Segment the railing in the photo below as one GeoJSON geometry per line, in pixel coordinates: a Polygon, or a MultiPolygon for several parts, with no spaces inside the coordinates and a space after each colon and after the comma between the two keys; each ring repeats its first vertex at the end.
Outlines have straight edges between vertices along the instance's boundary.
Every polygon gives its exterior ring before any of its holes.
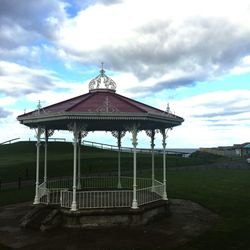
{"type": "Polygon", "coordinates": [[[47,188],[52,189],[59,189],[72,188],[73,184],[73,180],[72,178],[68,178],[64,177],[66,178],[60,178],[52,180],[49,180],[47,183],[47,188]]]}
{"type": "Polygon", "coordinates": [[[15,139],[11,139],[0,143],[0,145],[3,145],[9,143],[10,144],[14,141],[21,139],[19,138],[13,138],[15,139]]]}
{"type": "Polygon", "coordinates": [[[160,196],[155,192],[153,191],[152,187],[147,187],[149,188],[145,188],[139,189],[137,191],[137,198],[138,206],[150,203],[155,201],[163,199],[162,198],[162,196],[160,196]]]}
{"type": "MultiPolygon", "coordinates": [[[[118,188],[118,180],[117,176],[96,176],[94,177],[89,177],[81,178],[81,190],[77,190],[76,195],[76,200],[78,209],[101,208],[130,207],[131,207],[133,196],[133,178],[122,176],[121,179],[121,188],[118,188]]],[[[47,188],[44,183],[39,185],[38,191],[40,202],[46,204],[56,204],[66,208],[70,208],[73,200],[72,179],[63,178],[61,179],[51,181],[47,181],[47,188]]],[[[152,186],[152,180],[148,178],[137,178],[137,189],[136,193],[139,206],[162,199],[163,191],[163,184],[155,179],[152,186]]]]}
{"type": "Polygon", "coordinates": [[[88,188],[92,189],[101,188],[117,188],[118,182],[118,180],[117,176],[96,176],[92,177],[81,177],[81,188],[88,188]]]}
{"type": "Polygon", "coordinates": [[[47,191],[46,184],[45,183],[41,183],[38,187],[38,197],[43,203],[43,198],[47,195],[48,189],[47,191]]]}

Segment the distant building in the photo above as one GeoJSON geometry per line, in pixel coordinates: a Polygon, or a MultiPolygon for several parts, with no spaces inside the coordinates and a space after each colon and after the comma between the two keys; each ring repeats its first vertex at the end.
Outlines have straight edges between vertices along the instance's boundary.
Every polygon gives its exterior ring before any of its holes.
{"type": "Polygon", "coordinates": [[[233,146],[235,150],[236,156],[245,157],[246,157],[250,156],[250,142],[245,142],[247,143],[239,144],[234,144],[234,146],[233,146]]]}
{"type": "Polygon", "coordinates": [[[235,144],[232,146],[222,146],[210,148],[201,148],[199,149],[200,151],[218,155],[231,157],[236,156],[245,158],[250,156],[250,142],[245,142],[247,143],[239,144],[235,144]]]}

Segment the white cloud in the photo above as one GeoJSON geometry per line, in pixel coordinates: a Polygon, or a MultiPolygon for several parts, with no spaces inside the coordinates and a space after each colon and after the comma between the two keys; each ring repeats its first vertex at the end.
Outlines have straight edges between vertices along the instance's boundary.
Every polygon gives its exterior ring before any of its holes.
{"type": "Polygon", "coordinates": [[[3,94],[11,96],[20,96],[31,93],[36,93],[45,90],[53,88],[58,80],[54,72],[42,69],[38,69],[26,67],[16,63],[12,63],[4,61],[0,61],[0,90],[3,94]]]}
{"type": "MultiPolygon", "coordinates": [[[[235,143],[239,143],[249,141],[250,113],[249,106],[250,108],[250,90],[234,90],[230,91],[219,91],[198,95],[187,99],[172,101],[170,104],[170,108],[175,111],[176,114],[182,116],[185,120],[183,124],[179,127],[174,128],[170,133],[169,142],[168,146],[172,147],[176,145],[183,147],[202,147],[224,145],[231,145],[235,143]]],[[[160,108],[167,107],[167,100],[165,100],[154,98],[148,100],[156,106],[160,108]]]]}
{"type": "MultiPolygon", "coordinates": [[[[145,97],[154,106],[165,109],[167,102],[163,96],[158,98],[156,93],[161,94],[163,89],[168,88],[169,90],[184,86],[190,87],[201,81],[222,76],[228,73],[234,75],[250,72],[250,0],[232,1],[178,0],[174,1],[168,0],[96,0],[87,6],[82,1],[74,0],[85,7],[72,18],[65,11],[70,5],[60,1],[50,0],[41,1],[31,0],[25,5],[17,0],[2,0],[0,11],[0,23],[2,28],[0,34],[0,88],[1,138],[9,139],[18,135],[26,137],[32,134],[30,130],[18,124],[15,117],[24,111],[11,108],[22,99],[35,104],[27,109],[34,109],[39,99],[43,106],[58,102],[88,92],[88,82],[66,82],[58,78],[56,72],[43,69],[39,64],[41,60],[51,58],[62,61],[68,71],[75,72],[74,63],[76,62],[89,68],[104,61],[106,69],[114,72],[112,78],[118,84],[117,93],[133,98],[145,97]]],[[[212,146],[237,143],[247,141],[248,128],[250,124],[249,102],[250,90],[234,90],[209,93],[171,102],[171,107],[177,114],[185,118],[183,125],[171,131],[168,141],[168,147],[185,147],[212,146]]],[[[141,146],[148,145],[146,137],[141,133],[141,146]]],[[[130,146],[130,135],[124,141],[130,146]]],[[[101,138],[93,135],[88,138],[101,138]]],[[[157,142],[160,148],[160,136],[157,142]]]]}
{"type": "Polygon", "coordinates": [[[96,64],[102,61],[107,62],[107,67],[116,71],[134,74],[139,80],[138,86],[146,87],[145,92],[159,91],[165,88],[173,88],[192,84],[224,74],[239,65],[242,59],[250,54],[250,47],[249,43],[250,29],[248,24],[250,20],[249,1],[243,1],[239,4],[233,1],[199,1],[195,0],[185,1],[156,0],[142,1],[125,0],[112,5],[95,4],[79,12],[77,16],[66,21],[62,25],[58,39],[59,52],[67,60],[77,61],[86,64],[96,64]],[[149,85],[144,85],[146,80],[149,85]]]}

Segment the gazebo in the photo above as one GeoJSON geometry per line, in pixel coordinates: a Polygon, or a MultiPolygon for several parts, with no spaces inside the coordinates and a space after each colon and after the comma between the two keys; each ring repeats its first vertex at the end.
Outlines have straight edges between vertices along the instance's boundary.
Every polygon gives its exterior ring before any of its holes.
{"type": "Polygon", "coordinates": [[[167,201],[166,182],[166,145],[167,131],[172,128],[181,124],[184,120],[180,117],[173,114],[168,109],[165,111],[149,106],[116,93],[116,83],[109,77],[105,73],[103,66],[99,75],[90,81],[88,93],[42,108],[39,104],[37,109],[31,112],[23,114],[17,117],[21,124],[25,125],[36,131],[37,144],[36,181],[34,204],[56,204],[69,214],[82,212],[93,209],[117,209],[126,208],[131,211],[135,211],[147,204],[152,204],[160,200],[167,201]],[[91,131],[110,131],[117,140],[118,152],[117,176],[82,176],[81,172],[80,155],[80,150],[82,139],[91,131]],[[73,174],[72,178],[60,180],[50,180],[47,176],[47,146],[49,137],[53,134],[54,130],[64,130],[73,132],[73,174]],[[151,178],[137,178],[137,136],[139,131],[146,131],[146,133],[151,139],[152,167],[152,173],[151,178]],[[133,155],[133,177],[129,177],[121,175],[120,153],[121,147],[121,140],[126,132],[131,132],[132,137],[133,155]],[[162,153],[163,157],[162,172],[163,180],[156,180],[154,158],[155,136],[158,131],[162,136],[162,153]],[[40,163],[40,152],[41,138],[44,133],[44,177],[42,182],[39,175],[40,163]]]}

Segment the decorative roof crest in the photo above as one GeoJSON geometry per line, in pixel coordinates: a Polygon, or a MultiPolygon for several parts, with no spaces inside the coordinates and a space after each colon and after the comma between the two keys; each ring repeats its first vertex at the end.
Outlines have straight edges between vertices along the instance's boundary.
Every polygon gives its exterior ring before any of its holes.
{"type": "Polygon", "coordinates": [[[89,90],[102,89],[109,89],[115,91],[116,91],[116,83],[109,77],[105,74],[105,70],[103,68],[103,63],[102,61],[101,66],[100,74],[89,82],[89,90]]]}

